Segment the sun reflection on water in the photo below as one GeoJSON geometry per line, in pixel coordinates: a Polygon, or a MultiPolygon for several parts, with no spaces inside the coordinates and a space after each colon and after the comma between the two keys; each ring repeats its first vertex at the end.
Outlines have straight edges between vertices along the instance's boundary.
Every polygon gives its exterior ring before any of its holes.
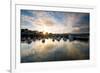
{"type": "Polygon", "coordinates": [[[73,59],[77,60],[84,59],[88,59],[89,57],[89,46],[88,42],[72,41],[67,40],[65,43],[63,40],[62,40],[58,42],[59,41],[54,41],[54,42],[50,39],[45,39],[45,43],[42,43],[42,40],[40,40],[30,43],[32,44],[21,43],[21,58],[22,62],[29,62],[29,61],[33,62],[36,61],[34,62],[39,61],[51,61],[60,60],[58,61],[63,60],[75,60],[73,59]]]}

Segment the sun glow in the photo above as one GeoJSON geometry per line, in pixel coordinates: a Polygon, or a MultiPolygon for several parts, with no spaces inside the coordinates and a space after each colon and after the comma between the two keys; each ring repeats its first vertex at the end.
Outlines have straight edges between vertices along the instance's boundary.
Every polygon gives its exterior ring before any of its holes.
{"type": "Polygon", "coordinates": [[[47,32],[43,32],[43,33],[45,36],[47,32]]]}
{"type": "MultiPolygon", "coordinates": [[[[43,34],[46,35],[46,34],[51,32],[49,28],[50,27],[48,27],[44,25],[43,28],[43,34]]],[[[52,30],[52,32],[53,32],[53,31],[52,30]]]]}

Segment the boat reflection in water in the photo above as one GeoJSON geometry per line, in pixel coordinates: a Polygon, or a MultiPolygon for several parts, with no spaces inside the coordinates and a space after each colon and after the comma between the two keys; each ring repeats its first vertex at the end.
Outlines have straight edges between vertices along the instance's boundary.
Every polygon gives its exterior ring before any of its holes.
{"type": "Polygon", "coordinates": [[[21,42],[21,63],[35,62],[39,62],[54,61],[60,61],[75,60],[88,60],[89,58],[89,42],[87,41],[83,41],[75,40],[63,39],[65,38],[58,40],[52,39],[48,38],[50,39],[43,39],[32,41],[34,40],[32,40],[21,42]]]}

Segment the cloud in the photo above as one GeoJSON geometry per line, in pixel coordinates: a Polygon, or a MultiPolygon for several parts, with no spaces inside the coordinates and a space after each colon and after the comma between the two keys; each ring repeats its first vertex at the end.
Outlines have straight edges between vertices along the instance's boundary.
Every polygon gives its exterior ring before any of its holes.
{"type": "Polygon", "coordinates": [[[33,19],[32,18],[32,17],[24,15],[21,15],[21,28],[28,28],[32,26],[31,23],[33,19]]]}
{"type": "Polygon", "coordinates": [[[53,26],[55,24],[54,20],[50,19],[52,18],[46,17],[41,17],[39,18],[34,20],[32,23],[34,26],[34,24],[42,26],[44,25],[47,26],[53,26]]]}
{"type": "Polygon", "coordinates": [[[64,16],[66,17],[64,17],[65,19],[63,24],[67,27],[70,28],[70,29],[72,33],[85,32],[89,32],[89,13],[79,13],[75,12],[77,13],[69,12],[67,14],[66,12],[64,16]]]}
{"type": "Polygon", "coordinates": [[[89,13],[85,13],[71,12],[65,12],[49,11],[40,11],[42,10],[38,11],[30,10],[26,10],[22,12],[21,17],[21,27],[26,28],[33,30],[43,31],[55,33],[67,33],[74,32],[72,33],[81,32],[89,32],[89,13]]]}

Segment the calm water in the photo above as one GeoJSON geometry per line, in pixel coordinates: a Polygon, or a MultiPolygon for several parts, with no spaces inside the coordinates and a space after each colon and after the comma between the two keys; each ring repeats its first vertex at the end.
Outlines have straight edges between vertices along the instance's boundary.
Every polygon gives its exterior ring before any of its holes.
{"type": "Polygon", "coordinates": [[[84,60],[89,59],[89,44],[88,42],[76,41],[71,41],[67,40],[67,41],[60,40],[59,42],[55,40],[54,42],[50,39],[46,39],[44,44],[43,42],[42,44],[42,40],[33,41],[33,42],[29,44],[24,42],[22,43],[21,44],[21,61],[22,63],[29,62],[36,62],[51,61],[63,61],[67,60],[65,61],[70,60],[84,60]]]}

